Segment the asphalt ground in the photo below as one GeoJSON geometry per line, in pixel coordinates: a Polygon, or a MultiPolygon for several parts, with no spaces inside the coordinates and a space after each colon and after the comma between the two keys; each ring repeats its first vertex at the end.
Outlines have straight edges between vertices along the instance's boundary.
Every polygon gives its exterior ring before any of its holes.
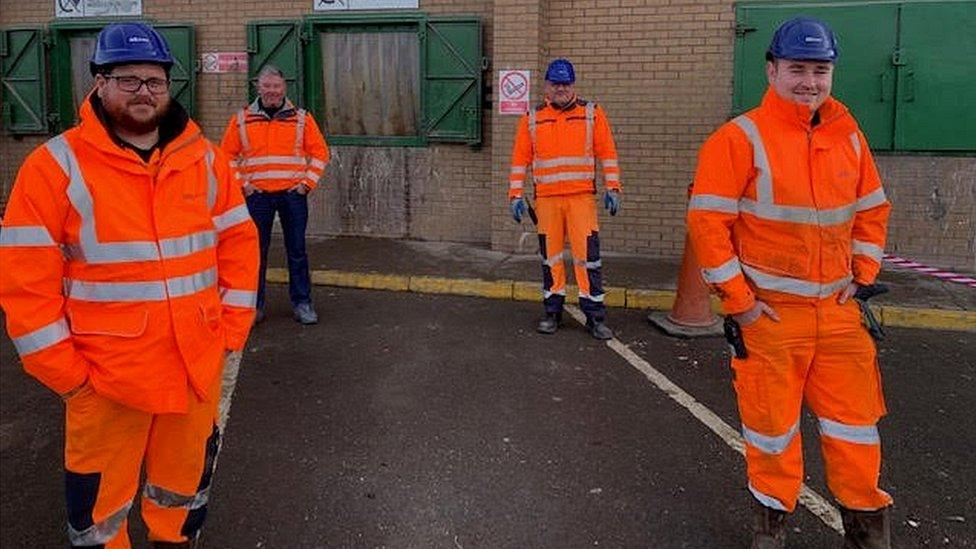
{"type": "MultiPolygon", "coordinates": [[[[256,328],[246,351],[215,480],[202,547],[229,548],[369,547],[412,548],[747,547],[752,499],[745,488],[744,464],[740,455],[606,343],[595,341],[570,317],[556,336],[539,336],[533,330],[540,304],[464,297],[316,287],[314,293],[322,323],[303,328],[292,321],[284,287],[270,287],[268,319],[256,328]]],[[[880,353],[890,415],[880,424],[885,456],[881,485],[895,497],[893,532],[897,547],[976,547],[976,424],[969,418],[976,407],[976,338],[971,333],[890,328],[880,353]]],[[[63,547],[62,408],[59,399],[22,373],[8,338],[0,341],[0,544],[5,548],[63,547]]],[[[644,310],[610,309],[609,320],[624,345],[731,426],[739,428],[723,341],[669,339],[647,326],[644,310]]],[[[839,547],[840,536],[811,512],[800,508],[791,519],[792,548],[839,547]]],[[[814,425],[807,414],[803,427],[809,487],[828,499],[814,425]]],[[[142,530],[136,518],[130,527],[139,548],[142,530]]]]}

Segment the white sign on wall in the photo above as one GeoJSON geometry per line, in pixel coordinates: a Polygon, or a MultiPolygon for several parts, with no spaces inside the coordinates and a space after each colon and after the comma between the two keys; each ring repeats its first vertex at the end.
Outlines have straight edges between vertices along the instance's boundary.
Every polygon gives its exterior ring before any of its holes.
{"type": "Polygon", "coordinates": [[[55,6],[55,14],[57,18],[138,16],[142,16],[142,0],[54,0],[55,6]]]}
{"type": "Polygon", "coordinates": [[[529,112],[530,83],[530,70],[500,70],[499,75],[498,104],[499,114],[508,115],[521,115],[529,112]]]}
{"type": "Polygon", "coordinates": [[[313,9],[316,11],[334,11],[357,10],[401,9],[417,9],[419,6],[419,0],[313,0],[313,9]]]}

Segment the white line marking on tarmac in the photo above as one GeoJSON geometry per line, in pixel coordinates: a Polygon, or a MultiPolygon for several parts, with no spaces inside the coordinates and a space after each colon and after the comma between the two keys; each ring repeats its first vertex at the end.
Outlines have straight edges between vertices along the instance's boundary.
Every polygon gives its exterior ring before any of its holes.
{"type": "MultiPolygon", "coordinates": [[[[721,438],[729,446],[741,455],[744,455],[744,442],[741,434],[726,423],[718,416],[652,366],[646,361],[617,339],[614,338],[606,342],[608,346],[628,362],[668,396],[690,412],[696,418],[721,438]]],[[[824,498],[803,483],[798,502],[809,510],[829,527],[843,535],[843,528],[839,511],[824,498]]],[[[578,323],[585,325],[585,317],[578,307],[567,305],[566,309],[578,323]]]]}

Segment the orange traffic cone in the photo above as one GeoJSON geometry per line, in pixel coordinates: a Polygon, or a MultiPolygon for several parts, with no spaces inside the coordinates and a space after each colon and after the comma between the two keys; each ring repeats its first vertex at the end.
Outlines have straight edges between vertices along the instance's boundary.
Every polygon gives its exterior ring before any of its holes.
{"type": "Polygon", "coordinates": [[[648,317],[648,321],[657,326],[669,335],[686,338],[719,336],[723,334],[721,321],[711,310],[708,288],[701,277],[700,267],[689,238],[686,237],[685,247],[681,271],[679,276],[676,299],[670,313],[660,311],[651,313],[648,317]]]}

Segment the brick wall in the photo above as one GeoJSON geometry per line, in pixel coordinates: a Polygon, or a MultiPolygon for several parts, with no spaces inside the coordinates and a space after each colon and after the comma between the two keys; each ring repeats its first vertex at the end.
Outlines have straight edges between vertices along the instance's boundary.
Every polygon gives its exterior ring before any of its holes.
{"type": "MultiPolygon", "coordinates": [[[[492,63],[485,78],[495,89],[498,69],[525,68],[532,70],[534,100],[541,98],[541,78],[548,59],[565,55],[576,63],[579,94],[602,105],[608,114],[618,143],[625,195],[623,211],[613,219],[600,212],[604,250],[672,257],[680,254],[683,246],[685,193],[693,174],[698,146],[712,130],[726,120],[731,108],[734,11],[731,0],[420,0],[421,9],[433,14],[473,13],[483,17],[485,50],[492,63]]],[[[529,223],[517,227],[507,215],[506,187],[508,163],[517,116],[497,116],[491,108],[484,111],[484,145],[477,151],[463,145],[438,145],[414,150],[335,147],[338,158],[377,167],[388,161],[393,168],[386,177],[378,171],[366,187],[357,189],[342,162],[330,167],[325,188],[313,197],[312,232],[369,234],[490,244],[494,249],[535,251],[535,236],[529,223]],[[371,201],[371,194],[397,185],[398,193],[371,201]],[[358,218],[347,213],[358,207],[358,218]]],[[[895,206],[887,250],[939,266],[976,271],[976,159],[969,157],[881,156],[877,160],[895,206]]],[[[245,47],[245,23],[252,20],[294,18],[310,12],[311,0],[282,0],[271,4],[263,0],[143,0],[146,17],[169,22],[191,22],[196,25],[198,51],[242,51],[245,47]]],[[[245,76],[239,74],[198,74],[198,119],[208,136],[218,140],[231,113],[247,101],[245,76]]],[[[31,137],[16,139],[0,133],[0,204],[4,201],[22,158],[47,138],[31,137]]],[[[0,0],[0,26],[48,23],[53,17],[53,2],[0,0]]]]}

